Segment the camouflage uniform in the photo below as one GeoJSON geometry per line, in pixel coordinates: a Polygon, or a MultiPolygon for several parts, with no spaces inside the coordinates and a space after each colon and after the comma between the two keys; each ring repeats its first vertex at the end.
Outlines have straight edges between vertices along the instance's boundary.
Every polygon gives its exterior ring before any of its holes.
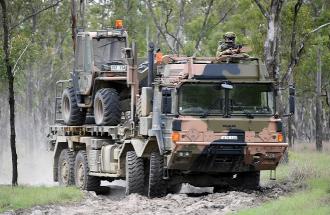
{"type": "Polygon", "coordinates": [[[239,47],[240,46],[235,44],[235,40],[236,36],[235,33],[231,32],[227,32],[224,36],[225,41],[220,41],[218,46],[216,56],[219,57],[223,55],[229,55],[233,54],[232,50],[234,49],[238,49],[239,47]]]}

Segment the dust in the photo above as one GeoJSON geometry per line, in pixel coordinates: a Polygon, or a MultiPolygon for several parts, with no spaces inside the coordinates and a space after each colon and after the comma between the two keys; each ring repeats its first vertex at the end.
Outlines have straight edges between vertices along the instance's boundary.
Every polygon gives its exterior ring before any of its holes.
{"type": "MultiPolygon", "coordinates": [[[[47,140],[48,124],[36,121],[32,118],[19,113],[16,115],[16,147],[18,159],[18,185],[45,185],[49,186],[54,185],[52,178],[52,162],[53,153],[47,150],[47,140]]],[[[10,149],[9,134],[10,136],[8,118],[1,118],[1,124],[4,125],[0,127],[0,185],[3,184],[7,185],[11,184],[12,170],[11,153],[10,149]]]]}
{"type": "MultiPolygon", "coordinates": [[[[52,180],[52,153],[43,149],[26,150],[25,145],[19,142],[17,144],[18,166],[18,183],[21,185],[53,185],[54,183],[52,180]]],[[[12,167],[11,158],[11,153],[9,149],[7,149],[0,152],[0,184],[10,184],[11,182],[12,167]]]]}

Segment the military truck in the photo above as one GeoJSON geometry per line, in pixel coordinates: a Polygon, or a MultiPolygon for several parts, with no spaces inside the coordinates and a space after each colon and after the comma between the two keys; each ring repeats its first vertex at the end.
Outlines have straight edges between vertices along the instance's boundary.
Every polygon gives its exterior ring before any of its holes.
{"type": "MultiPolygon", "coordinates": [[[[148,83],[145,87],[140,82],[138,73],[144,73],[135,66],[126,73],[126,86],[130,92],[131,109],[121,112],[120,122],[116,125],[103,125],[87,124],[75,126],[58,123],[50,127],[49,144],[54,154],[54,180],[64,186],[74,185],[87,190],[98,190],[101,180],[112,181],[118,179],[126,179],[126,194],[137,193],[152,197],[161,196],[179,191],[183,182],[200,187],[214,187],[214,192],[220,191],[224,186],[242,186],[254,189],[259,187],[260,170],[275,170],[288,145],[283,140],[283,128],[281,119],[277,114],[275,101],[278,88],[273,78],[269,77],[264,65],[256,58],[237,56],[227,56],[221,60],[214,58],[181,57],[164,55],[161,62],[154,63],[154,48],[152,42],[149,47],[148,66],[148,83]]],[[[294,112],[294,88],[290,92],[290,111],[294,112]]],[[[116,89],[117,84],[107,83],[110,88],[116,89]]],[[[95,100],[96,95],[92,94],[89,100],[95,100]]],[[[105,76],[111,73],[111,70],[103,72],[105,76]]],[[[112,108],[110,103],[104,110],[108,108],[112,108]]],[[[71,80],[64,83],[72,83],[71,80]]]]}

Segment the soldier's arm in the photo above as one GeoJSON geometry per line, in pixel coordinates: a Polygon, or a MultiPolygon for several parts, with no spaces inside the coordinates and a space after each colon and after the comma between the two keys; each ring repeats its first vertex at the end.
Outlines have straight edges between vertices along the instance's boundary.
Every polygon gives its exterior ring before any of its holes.
{"type": "Polygon", "coordinates": [[[221,50],[221,46],[218,46],[216,54],[216,58],[217,57],[221,56],[222,51],[221,50]]]}

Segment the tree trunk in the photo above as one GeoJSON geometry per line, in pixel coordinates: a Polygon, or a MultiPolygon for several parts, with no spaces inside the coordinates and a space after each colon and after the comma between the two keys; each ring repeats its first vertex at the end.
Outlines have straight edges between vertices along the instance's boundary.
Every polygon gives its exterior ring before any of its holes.
{"type": "Polygon", "coordinates": [[[317,56],[317,60],[318,70],[316,76],[316,112],[315,116],[316,128],[316,147],[317,151],[322,151],[322,112],[321,93],[321,51],[319,46],[317,56]]]}
{"type": "Polygon", "coordinates": [[[76,39],[77,35],[76,37],[77,25],[77,15],[76,0],[71,0],[71,16],[72,24],[71,22],[72,32],[73,48],[74,53],[76,49],[76,39]]]}
{"type": "Polygon", "coordinates": [[[10,51],[9,42],[10,38],[8,25],[8,21],[6,4],[5,0],[0,0],[0,2],[2,10],[2,21],[4,34],[3,35],[3,45],[5,64],[7,73],[8,85],[9,96],[8,98],[10,109],[10,142],[12,158],[12,184],[13,186],[17,186],[17,180],[18,176],[17,165],[16,140],[15,125],[15,110],[14,87],[14,77],[12,71],[12,66],[10,63],[10,51]]]}
{"type": "Polygon", "coordinates": [[[277,77],[279,73],[279,49],[280,27],[280,17],[284,0],[272,0],[268,11],[263,6],[259,1],[260,0],[255,0],[255,2],[259,8],[261,12],[265,17],[267,20],[267,35],[264,44],[264,54],[266,67],[270,77],[277,78],[277,77]]]}
{"type": "Polygon", "coordinates": [[[179,56],[180,52],[180,46],[181,42],[180,38],[184,37],[183,36],[184,26],[184,16],[185,2],[186,4],[185,0],[181,0],[180,3],[179,17],[179,21],[176,34],[176,52],[179,56]]]}
{"type": "Polygon", "coordinates": [[[205,29],[205,28],[207,24],[211,10],[212,7],[214,2],[213,0],[210,0],[206,11],[204,15],[204,18],[203,23],[201,29],[199,33],[199,35],[195,44],[195,51],[193,55],[194,57],[196,54],[200,49],[200,45],[201,41],[204,36],[205,32],[204,33],[205,29]]]}

